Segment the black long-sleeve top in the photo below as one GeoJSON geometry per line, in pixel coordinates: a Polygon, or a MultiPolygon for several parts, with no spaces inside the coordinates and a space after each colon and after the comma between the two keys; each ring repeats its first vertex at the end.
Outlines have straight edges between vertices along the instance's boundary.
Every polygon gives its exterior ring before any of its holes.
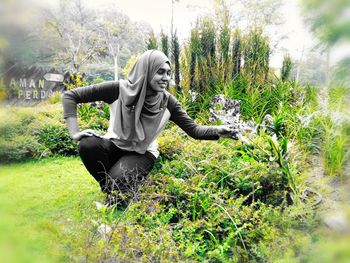
{"type": "MultiPolygon", "coordinates": [[[[118,99],[119,93],[119,86],[118,81],[108,81],[98,84],[77,88],[66,92],[62,95],[63,113],[63,118],[73,117],[77,117],[77,104],[82,103],[98,101],[103,101],[111,105],[118,99]]],[[[167,106],[168,118],[163,118],[159,128],[160,128],[158,135],[164,127],[167,120],[169,119],[175,123],[190,136],[195,139],[210,140],[216,140],[219,138],[216,128],[209,126],[198,125],[190,118],[176,98],[168,92],[169,97],[167,106]]]]}

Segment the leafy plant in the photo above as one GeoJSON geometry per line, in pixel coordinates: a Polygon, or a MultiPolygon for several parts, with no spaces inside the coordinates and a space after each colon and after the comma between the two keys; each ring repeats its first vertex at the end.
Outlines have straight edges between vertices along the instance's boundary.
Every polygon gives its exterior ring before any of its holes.
{"type": "Polygon", "coordinates": [[[157,40],[154,34],[153,29],[149,34],[148,38],[147,47],[148,50],[157,49],[158,47],[157,40]]]}
{"type": "Polygon", "coordinates": [[[40,131],[35,135],[38,137],[38,141],[41,143],[54,154],[58,154],[64,156],[77,155],[76,144],[72,140],[68,132],[67,128],[62,125],[44,125],[40,131]]]}
{"type": "Polygon", "coordinates": [[[289,55],[286,55],[283,60],[281,72],[281,80],[283,81],[287,81],[289,79],[292,68],[292,63],[291,59],[289,55]]]}

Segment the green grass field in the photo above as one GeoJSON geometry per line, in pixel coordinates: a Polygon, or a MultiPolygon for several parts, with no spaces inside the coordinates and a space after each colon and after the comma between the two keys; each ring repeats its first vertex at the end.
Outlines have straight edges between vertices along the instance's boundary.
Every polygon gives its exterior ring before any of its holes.
{"type": "Polygon", "coordinates": [[[57,158],[38,161],[0,166],[0,254],[2,263],[13,262],[67,262],[67,240],[65,240],[66,232],[69,226],[83,221],[87,213],[94,211],[94,201],[101,201],[103,198],[99,191],[98,185],[87,172],[79,159],[75,158],[57,158]]]}

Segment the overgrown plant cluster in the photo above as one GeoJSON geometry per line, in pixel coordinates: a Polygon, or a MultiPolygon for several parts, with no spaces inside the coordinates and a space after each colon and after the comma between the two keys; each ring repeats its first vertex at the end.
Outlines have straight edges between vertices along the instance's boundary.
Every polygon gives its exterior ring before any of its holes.
{"type": "MultiPolygon", "coordinates": [[[[91,231],[81,238],[79,244],[72,244],[72,253],[93,260],[131,260],[137,262],[152,261],[176,262],[183,261],[242,262],[255,261],[259,262],[272,261],[280,257],[302,257],[304,232],[314,222],[311,200],[300,200],[299,195],[305,187],[304,176],[302,172],[305,160],[295,132],[289,125],[307,102],[308,96],[304,97],[303,104],[293,100],[293,96],[288,96],[290,87],[281,90],[281,104],[273,113],[272,120],[257,129],[257,134],[244,143],[223,138],[218,142],[199,142],[189,138],[177,127],[170,124],[159,140],[161,155],[147,182],[137,191],[131,191],[132,197],[129,206],[121,211],[116,208],[109,210],[103,206],[98,206],[93,225],[89,221],[81,227],[91,227],[91,231]],[[286,254],[283,250],[292,244],[296,250],[286,254]]],[[[296,123],[293,129],[301,125],[296,123]]]]}
{"type": "Polygon", "coordinates": [[[229,83],[233,80],[243,76],[249,83],[249,88],[258,88],[263,86],[268,80],[270,50],[267,37],[263,36],[261,28],[252,28],[248,33],[244,33],[238,29],[231,29],[229,25],[229,19],[225,18],[222,23],[216,23],[212,17],[204,17],[197,20],[196,26],[192,30],[189,42],[185,49],[183,58],[184,66],[182,70],[183,82],[184,89],[192,89],[203,94],[209,91],[216,86],[229,83]]]}

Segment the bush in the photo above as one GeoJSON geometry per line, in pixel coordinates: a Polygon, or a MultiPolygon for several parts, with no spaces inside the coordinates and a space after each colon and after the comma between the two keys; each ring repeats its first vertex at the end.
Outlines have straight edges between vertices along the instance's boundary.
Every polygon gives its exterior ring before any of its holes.
{"type": "Polygon", "coordinates": [[[103,131],[107,130],[109,125],[109,108],[108,104],[101,102],[96,102],[98,103],[82,104],[78,105],[78,114],[80,122],[80,127],[82,130],[85,129],[92,129],[96,130],[103,131]]]}
{"type": "Polygon", "coordinates": [[[158,139],[158,144],[159,150],[161,155],[167,159],[171,159],[175,157],[181,153],[184,146],[184,143],[182,138],[180,134],[176,132],[174,132],[174,130],[178,130],[174,125],[173,128],[165,130],[162,135],[158,139]]]}
{"type": "Polygon", "coordinates": [[[1,138],[0,141],[0,163],[17,162],[30,159],[39,159],[51,155],[50,150],[46,148],[38,142],[34,137],[26,135],[17,135],[10,140],[8,140],[1,138]]]}
{"type": "Polygon", "coordinates": [[[13,162],[22,161],[30,159],[39,159],[53,154],[72,155],[76,155],[76,146],[71,140],[62,118],[62,104],[52,104],[43,103],[33,108],[17,108],[17,107],[2,109],[0,111],[1,122],[0,123],[0,162],[13,162]]]}
{"type": "Polygon", "coordinates": [[[0,125],[0,134],[1,138],[6,139],[11,139],[17,136],[18,135],[22,135],[26,133],[28,133],[27,126],[34,121],[35,117],[31,111],[24,109],[13,108],[11,109],[2,110],[0,116],[1,120],[0,125]]]}
{"type": "MultiPolygon", "coordinates": [[[[58,103],[52,104],[44,102],[35,107],[29,108],[21,108],[17,107],[5,108],[0,109],[0,142],[1,154],[0,161],[4,162],[23,161],[29,159],[37,159],[51,155],[62,155],[66,156],[73,155],[77,155],[77,147],[70,137],[62,116],[62,104],[58,103]]],[[[109,109],[108,104],[102,103],[97,103],[93,104],[83,104],[78,106],[78,112],[80,128],[85,129],[89,128],[98,130],[102,133],[107,130],[109,121],[109,109]]]]}
{"type": "Polygon", "coordinates": [[[64,156],[77,155],[77,149],[76,145],[71,138],[66,127],[62,125],[44,125],[40,131],[35,135],[38,137],[38,141],[48,149],[54,154],[62,155],[64,156]]]}
{"type": "MultiPolygon", "coordinates": [[[[110,210],[100,209],[94,221],[91,232],[82,235],[79,239],[81,244],[72,246],[73,253],[79,256],[92,258],[96,261],[111,260],[142,261],[209,262],[259,262],[270,261],[269,248],[278,246],[279,241],[289,245],[295,230],[291,225],[295,224],[300,230],[303,220],[307,220],[305,206],[297,201],[296,195],[291,202],[292,190],[290,176],[296,177],[296,171],[289,161],[296,157],[287,148],[287,143],[281,139],[272,149],[267,136],[256,138],[252,144],[241,145],[240,142],[224,139],[218,142],[190,140],[175,126],[166,130],[161,136],[159,144],[162,158],[159,159],[148,180],[133,197],[133,201],[121,216],[120,210],[110,210]],[[97,228],[102,224],[106,224],[112,228],[111,238],[105,240],[98,237],[97,228]],[[294,208],[293,215],[288,209],[288,205],[294,208]]],[[[84,228],[91,228],[88,223],[84,228]]]]}

